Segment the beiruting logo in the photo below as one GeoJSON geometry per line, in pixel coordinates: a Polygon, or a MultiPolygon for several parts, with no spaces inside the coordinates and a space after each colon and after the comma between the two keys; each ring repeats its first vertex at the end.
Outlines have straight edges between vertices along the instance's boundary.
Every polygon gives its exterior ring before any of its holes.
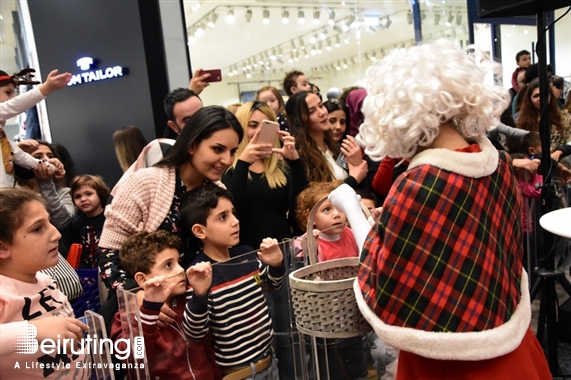
{"type": "MultiPolygon", "coordinates": [[[[102,353],[106,350],[120,360],[125,360],[131,356],[131,340],[122,338],[118,339],[114,342],[110,339],[99,339],[96,334],[92,337],[88,334],[78,342],[73,339],[66,338],[60,339],[59,333],[56,340],[47,338],[38,343],[37,338],[37,329],[33,324],[28,324],[18,328],[15,348],[17,354],[35,354],[40,350],[43,354],[48,355],[56,354],[61,355],[72,354],[76,355],[97,354],[102,353]]],[[[141,359],[144,357],[144,337],[135,337],[133,341],[133,359],[141,359]]]]}
{"type": "Polygon", "coordinates": [[[95,60],[90,57],[82,57],[76,61],[76,64],[83,72],[79,74],[74,74],[68,84],[68,86],[72,86],[81,84],[121,77],[125,74],[125,68],[120,66],[115,66],[104,69],[97,69],[89,71],[95,64],[95,60]]]}

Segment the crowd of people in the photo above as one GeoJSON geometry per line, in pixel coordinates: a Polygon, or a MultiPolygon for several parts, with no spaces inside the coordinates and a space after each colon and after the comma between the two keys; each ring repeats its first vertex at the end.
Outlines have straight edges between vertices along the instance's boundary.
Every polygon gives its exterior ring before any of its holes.
{"type": "MultiPolygon", "coordinates": [[[[291,322],[278,304],[289,297],[284,284],[292,259],[278,242],[308,233],[318,241],[317,261],[360,256],[360,270],[354,289],[362,313],[375,331],[365,336],[325,341],[330,379],[366,379],[369,363],[380,378],[419,379],[438,373],[445,379],[551,378],[541,347],[529,328],[530,314],[528,278],[533,268],[525,257],[524,240],[533,230],[534,213],[523,205],[526,198],[539,198],[544,174],[539,169],[541,157],[539,71],[526,50],[518,53],[510,91],[488,82],[486,74],[499,66],[477,50],[468,52],[446,39],[406,49],[396,49],[366,71],[366,87],[349,88],[337,97],[325,98],[300,70],[287,72],[281,89],[264,85],[253,101],[228,105],[203,105],[199,95],[208,86],[207,75],[193,77],[188,88],[176,88],[165,97],[164,106],[168,121],[163,137],[148,142],[135,126],[122,127],[114,135],[118,163],[125,174],[115,185],[92,173],[77,173],[66,147],[41,140],[25,140],[16,145],[1,128],[2,164],[0,199],[0,304],[2,375],[17,376],[26,356],[13,350],[19,328],[36,327],[38,340],[59,337],[80,339],[87,326],[75,318],[71,303],[81,295],[81,285],[65,259],[72,244],[81,244],[80,268],[96,268],[109,294],[98,311],[105,317],[112,340],[124,338],[117,298],[119,289],[136,291],[151,378],[209,379],[293,379],[291,344],[274,338],[275,330],[287,331],[291,322]],[[259,141],[264,121],[279,123],[273,142],[259,141]],[[329,196],[319,207],[308,232],[308,218],[316,203],[329,196]],[[360,201],[371,211],[371,218],[363,218],[360,201]],[[392,362],[397,374],[387,371],[392,362]]],[[[562,185],[571,182],[571,102],[561,78],[550,74],[548,109],[551,126],[550,152],[553,174],[562,185]]],[[[14,98],[15,86],[32,82],[28,74],[12,76],[0,70],[0,122],[26,110],[54,91],[64,88],[71,75],[51,72],[43,84],[14,98]]],[[[90,368],[54,365],[86,361],[83,355],[38,357],[50,366],[29,371],[29,378],[91,378],[90,368]]]]}

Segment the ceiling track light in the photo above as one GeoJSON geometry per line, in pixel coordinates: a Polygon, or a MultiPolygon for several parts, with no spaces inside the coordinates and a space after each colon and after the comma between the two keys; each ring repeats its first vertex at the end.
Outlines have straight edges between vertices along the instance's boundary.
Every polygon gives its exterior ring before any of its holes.
{"type": "Polygon", "coordinates": [[[299,37],[299,41],[298,39],[299,44],[299,48],[301,49],[305,48],[305,44],[303,38],[304,37],[299,37]]]}
{"type": "Polygon", "coordinates": [[[283,8],[282,11],[282,23],[284,24],[288,24],[289,22],[289,11],[285,8],[283,8]]]}
{"type": "Polygon", "coordinates": [[[327,37],[327,31],[328,30],[324,29],[319,33],[319,37],[321,40],[325,40],[327,37]]]}
{"type": "Polygon", "coordinates": [[[457,12],[456,19],[456,23],[457,25],[461,25],[462,19],[462,14],[461,12],[457,12]]]}
{"type": "Polygon", "coordinates": [[[448,12],[448,16],[447,20],[445,24],[447,26],[451,26],[454,19],[454,14],[452,12],[448,12]]]}
{"type": "Polygon", "coordinates": [[[435,12],[434,17],[434,21],[435,25],[438,25],[440,22],[441,16],[439,12],[435,12]]]}
{"type": "Polygon", "coordinates": [[[392,21],[390,17],[391,16],[386,16],[386,21],[384,25],[385,28],[388,29],[392,23],[392,21]]]}
{"type": "Polygon", "coordinates": [[[331,40],[328,40],[327,42],[326,49],[327,51],[331,51],[332,49],[332,45],[331,40]]]}
{"type": "Polygon", "coordinates": [[[335,13],[333,9],[329,8],[328,10],[329,16],[329,18],[327,22],[330,25],[334,25],[335,23],[335,13]]]}
{"type": "Polygon", "coordinates": [[[297,50],[297,48],[293,39],[291,42],[291,47],[293,52],[296,52],[297,50]]]}
{"type": "Polygon", "coordinates": [[[303,12],[302,8],[298,8],[298,22],[299,24],[303,24],[305,23],[305,19],[304,10],[303,12]]]}
{"type": "Polygon", "coordinates": [[[320,21],[320,12],[316,7],[313,12],[313,24],[318,25],[320,21]]]}
{"type": "Polygon", "coordinates": [[[335,45],[334,43],[335,48],[340,48],[341,44],[340,43],[340,39],[339,35],[337,35],[335,41],[335,45]]]}
{"type": "Polygon", "coordinates": [[[409,25],[413,23],[413,17],[412,10],[408,10],[407,15],[407,22],[409,25]]]}
{"type": "Polygon", "coordinates": [[[215,28],[217,19],[218,19],[218,15],[214,12],[211,12],[210,15],[208,22],[208,26],[211,28],[215,28]]]}
{"type": "Polygon", "coordinates": [[[310,43],[312,43],[312,44],[316,43],[318,38],[317,33],[314,33],[310,38],[310,43]]]}
{"type": "Polygon", "coordinates": [[[263,12],[263,18],[262,20],[263,24],[268,25],[270,22],[270,18],[269,20],[270,15],[269,10],[268,8],[264,8],[262,14],[263,12]]]}
{"type": "Polygon", "coordinates": [[[245,19],[248,24],[251,20],[253,12],[252,11],[249,7],[246,7],[245,14],[245,19]]]}
{"type": "Polygon", "coordinates": [[[235,20],[234,11],[232,7],[231,6],[228,10],[226,18],[227,23],[232,24],[233,24],[235,20]]]}

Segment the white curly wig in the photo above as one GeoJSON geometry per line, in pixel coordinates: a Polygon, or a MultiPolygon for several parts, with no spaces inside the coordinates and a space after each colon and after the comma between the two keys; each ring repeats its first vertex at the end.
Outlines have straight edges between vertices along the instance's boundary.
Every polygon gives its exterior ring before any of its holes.
{"type": "Polygon", "coordinates": [[[373,160],[379,160],[386,156],[396,158],[409,158],[415,155],[418,146],[429,146],[439,132],[439,127],[443,122],[450,121],[457,126],[460,133],[467,138],[473,138],[484,134],[498,125],[500,116],[507,106],[510,98],[508,92],[502,87],[485,83],[484,78],[489,73],[500,74],[501,66],[493,61],[477,47],[471,46],[465,49],[453,42],[443,38],[434,42],[405,49],[395,49],[388,56],[369,67],[366,72],[367,82],[367,96],[363,103],[362,110],[364,121],[360,128],[359,137],[366,147],[366,152],[373,160]]]}

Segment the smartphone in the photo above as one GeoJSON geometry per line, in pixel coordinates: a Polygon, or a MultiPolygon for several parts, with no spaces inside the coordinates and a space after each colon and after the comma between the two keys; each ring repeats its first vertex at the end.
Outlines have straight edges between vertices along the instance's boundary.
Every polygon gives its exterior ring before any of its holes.
{"type": "Polygon", "coordinates": [[[272,144],[273,145],[277,135],[279,128],[279,123],[267,120],[263,120],[260,128],[261,128],[257,141],[258,144],[272,144]]]}
{"type": "Polygon", "coordinates": [[[348,172],[349,170],[348,165],[346,161],[345,157],[343,153],[340,153],[336,160],[337,165],[338,165],[344,169],[348,172]]]}
{"type": "Polygon", "coordinates": [[[220,82],[222,79],[221,70],[219,69],[215,69],[213,70],[204,70],[199,72],[199,76],[201,76],[205,74],[210,74],[210,77],[206,78],[205,81],[208,82],[220,82]]]}

